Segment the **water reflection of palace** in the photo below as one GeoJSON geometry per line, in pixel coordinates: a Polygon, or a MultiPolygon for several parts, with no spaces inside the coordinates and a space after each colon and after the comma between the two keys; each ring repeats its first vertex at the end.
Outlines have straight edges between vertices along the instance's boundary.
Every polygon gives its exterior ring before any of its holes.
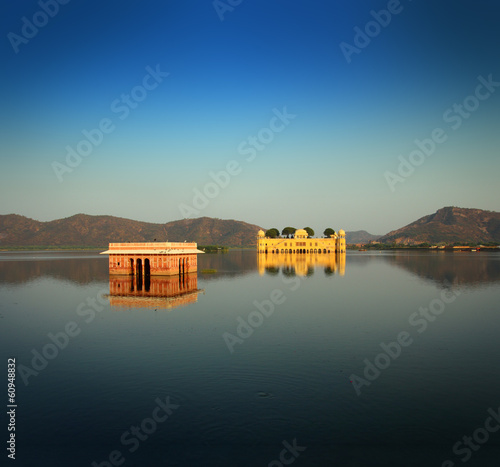
{"type": "Polygon", "coordinates": [[[197,273],[191,273],[174,276],[145,276],[143,279],[142,275],[126,276],[110,275],[109,284],[110,292],[108,296],[111,307],[128,308],[149,308],[170,309],[191,304],[197,302],[198,293],[202,291],[197,288],[197,273]]]}
{"type": "Polygon", "coordinates": [[[269,274],[277,274],[281,268],[286,275],[294,274],[301,276],[311,275],[315,268],[324,268],[325,274],[337,274],[341,276],[345,275],[346,254],[339,255],[317,254],[296,255],[292,254],[279,254],[257,254],[258,270],[260,275],[269,274]]]}

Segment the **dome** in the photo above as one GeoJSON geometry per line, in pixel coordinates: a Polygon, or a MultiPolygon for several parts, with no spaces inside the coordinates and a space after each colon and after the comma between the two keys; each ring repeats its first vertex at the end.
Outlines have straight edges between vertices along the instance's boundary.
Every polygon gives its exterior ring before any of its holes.
{"type": "Polygon", "coordinates": [[[344,236],[345,236],[345,231],[341,229],[340,229],[338,233],[339,235],[344,236]]]}
{"type": "Polygon", "coordinates": [[[259,230],[258,235],[258,237],[263,237],[265,236],[265,232],[263,230],[259,230]]]}
{"type": "Polygon", "coordinates": [[[294,234],[295,238],[304,238],[308,236],[307,231],[303,229],[297,229],[294,234]]]}

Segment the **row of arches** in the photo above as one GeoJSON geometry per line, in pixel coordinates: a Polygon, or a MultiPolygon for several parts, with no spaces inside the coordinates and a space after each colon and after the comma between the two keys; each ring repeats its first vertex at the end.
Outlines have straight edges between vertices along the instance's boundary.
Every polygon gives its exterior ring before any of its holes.
{"type": "Polygon", "coordinates": [[[186,258],[180,258],[179,261],[178,267],[178,271],[179,275],[184,275],[186,272],[187,262],[186,258]]]}
{"type": "Polygon", "coordinates": [[[149,277],[150,275],[150,261],[148,258],[144,259],[144,269],[143,266],[142,259],[138,258],[135,263],[135,269],[134,266],[134,259],[130,257],[130,268],[132,272],[133,273],[137,276],[138,276],[142,277],[143,273],[145,277],[149,277]]]}
{"type": "MultiPolygon", "coordinates": [[[[130,257],[129,262],[129,268],[130,274],[135,275],[139,277],[149,277],[151,274],[151,263],[149,258],[144,258],[144,261],[140,258],[135,259],[130,257]]],[[[178,258],[176,267],[179,275],[183,275],[189,272],[189,266],[190,266],[188,258],[178,258]]]]}
{"type": "MultiPolygon", "coordinates": [[[[270,253],[274,254],[291,254],[289,253],[296,254],[327,254],[331,253],[331,249],[323,249],[318,249],[275,249],[271,250],[270,253]]],[[[263,253],[268,254],[270,252],[267,249],[263,253]]]]}

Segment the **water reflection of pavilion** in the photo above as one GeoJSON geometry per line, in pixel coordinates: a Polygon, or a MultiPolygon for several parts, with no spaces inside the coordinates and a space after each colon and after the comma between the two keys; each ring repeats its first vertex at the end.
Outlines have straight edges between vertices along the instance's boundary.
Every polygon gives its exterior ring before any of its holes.
{"type": "Polygon", "coordinates": [[[307,254],[303,255],[285,254],[278,253],[269,255],[257,254],[258,270],[260,275],[269,274],[276,274],[281,267],[283,273],[301,276],[311,275],[315,268],[324,268],[325,274],[338,274],[342,277],[345,273],[345,267],[346,255],[324,254],[307,254]]]}
{"type": "Polygon", "coordinates": [[[143,279],[142,275],[132,276],[124,276],[110,275],[109,284],[110,292],[108,296],[111,307],[128,308],[149,308],[170,309],[191,304],[196,302],[198,294],[201,290],[197,288],[197,273],[191,273],[175,276],[145,276],[143,279]]]}

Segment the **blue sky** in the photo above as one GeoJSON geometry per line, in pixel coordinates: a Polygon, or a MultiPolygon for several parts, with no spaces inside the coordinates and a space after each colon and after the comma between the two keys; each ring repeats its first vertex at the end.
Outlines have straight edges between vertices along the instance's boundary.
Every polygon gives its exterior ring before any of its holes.
{"type": "Polygon", "coordinates": [[[384,233],[448,205],[500,211],[499,157],[500,63],[497,56],[500,39],[500,6],[494,1],[355,1],[241,0],[191,0],[130,2],[69,0],[64,4],[39,1],[9,2],[0,18],[2,63],[0,97],[1,214],[16,213],[44,221],[70,216],[77,213],[106,214],[159,223],[189,217],[205,216],[246,221],[267,227],[310,226],[319,232],[328,227],[384,233]],[[432,140],[432,134],[441,136],[427,145],[427,155],[414,142],[432,140]],[[80,154],[68,159],[68,147],[80,154]]]}

